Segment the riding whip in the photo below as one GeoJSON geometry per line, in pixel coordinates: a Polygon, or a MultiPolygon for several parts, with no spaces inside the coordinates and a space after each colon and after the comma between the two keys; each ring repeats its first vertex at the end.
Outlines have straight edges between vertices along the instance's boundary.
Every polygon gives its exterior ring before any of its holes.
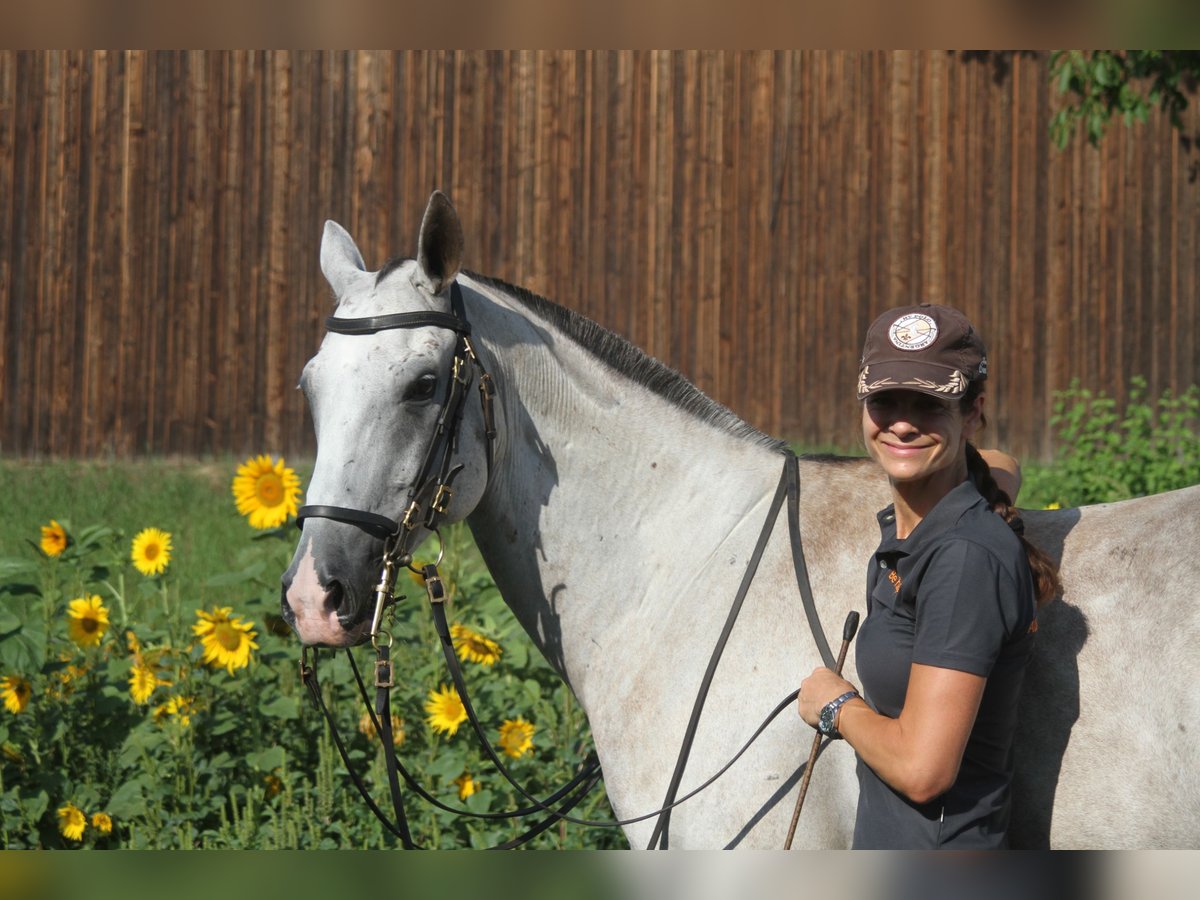
{"type": "MultiPolygon", "coordinates": [[[[791,848],[798,820],[821,744],[822,735],[819,731],[814,737],[810,753],[784,846],[784,850],[791,848]]],[[[835,674],[841,675],[848,648],[855,635],[859,622],[859,613],[852,610],[847,616],[844,626],[842,644],[836,661],[835,674]]]]}

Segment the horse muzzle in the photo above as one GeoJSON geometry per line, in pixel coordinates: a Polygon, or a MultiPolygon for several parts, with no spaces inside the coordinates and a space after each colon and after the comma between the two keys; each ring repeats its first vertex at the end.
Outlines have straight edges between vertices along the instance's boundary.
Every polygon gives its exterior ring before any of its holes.
{"type": "Polygon", "coordinates": [[[344,647],[356,645],[366,640],[370,627],[367,611],[353,587],[336,578],[321,579],[318,575],[310,543],[294,570],[287,573],[282,580],[281,593],[281,614],[303,644],[313,646],[344,647]]]}

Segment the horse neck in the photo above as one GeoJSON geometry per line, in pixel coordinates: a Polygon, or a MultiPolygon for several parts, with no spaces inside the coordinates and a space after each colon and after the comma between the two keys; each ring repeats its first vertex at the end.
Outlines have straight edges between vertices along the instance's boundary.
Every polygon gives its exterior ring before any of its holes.
{"type": "Polygon", "coordinates": [[[505,314],[470,313],[480,319],[475,331],[491,357],[502,405],[502,433],[490,486],[469,521],[482,554],[508,604],[549,659],[575,687],[594,647],[606,646],[600,634],[608,628],[637,626],[630,618],[660,619],[690,601],[688,593],[700,585],[671,584],[671,578],[698,573],[712,565],[722,544],[735,532],[742,543],[761,526],[783,462],[774,448],[709,424],[667,399],[623,377],[578,344],[512,305],[505,314]],[[490,338],[504,330],[509,339],[490,338]]]}

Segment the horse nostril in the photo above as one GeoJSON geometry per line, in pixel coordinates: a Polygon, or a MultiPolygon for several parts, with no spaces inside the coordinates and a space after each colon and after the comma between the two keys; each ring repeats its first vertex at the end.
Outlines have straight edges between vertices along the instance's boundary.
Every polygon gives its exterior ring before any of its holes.
{"type": "Polygon", "coordinates": [[[280,608],[281,616],[288,625],[294,627],[295,623],[295,613],[288,600],[288,591],[290,586],[290,582],[284,581],[281,587],[280,604],[280,608]]]}
{"type": "Polygon", "coordinates": [[[325,612],[335,614],[339,613],[346,597],[341,581],[333,580],[329,582],[324,599],[325,612]]]}

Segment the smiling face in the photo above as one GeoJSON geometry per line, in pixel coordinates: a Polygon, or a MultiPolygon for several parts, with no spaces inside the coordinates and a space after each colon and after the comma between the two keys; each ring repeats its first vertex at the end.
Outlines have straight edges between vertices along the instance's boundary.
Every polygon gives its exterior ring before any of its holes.
{"type": "Polygon", "coordinates": [[[909,390],[888,390],[871,394],[863,403],[862,423],[864,443],[869,453],[886,472],[894,488],[910,493],[917,491],[936,500],[965,479],[967,471],[965,444],[979,429],[982,417],[982,395],[978,395],[964,414],[960,402],[909,390]]]}

